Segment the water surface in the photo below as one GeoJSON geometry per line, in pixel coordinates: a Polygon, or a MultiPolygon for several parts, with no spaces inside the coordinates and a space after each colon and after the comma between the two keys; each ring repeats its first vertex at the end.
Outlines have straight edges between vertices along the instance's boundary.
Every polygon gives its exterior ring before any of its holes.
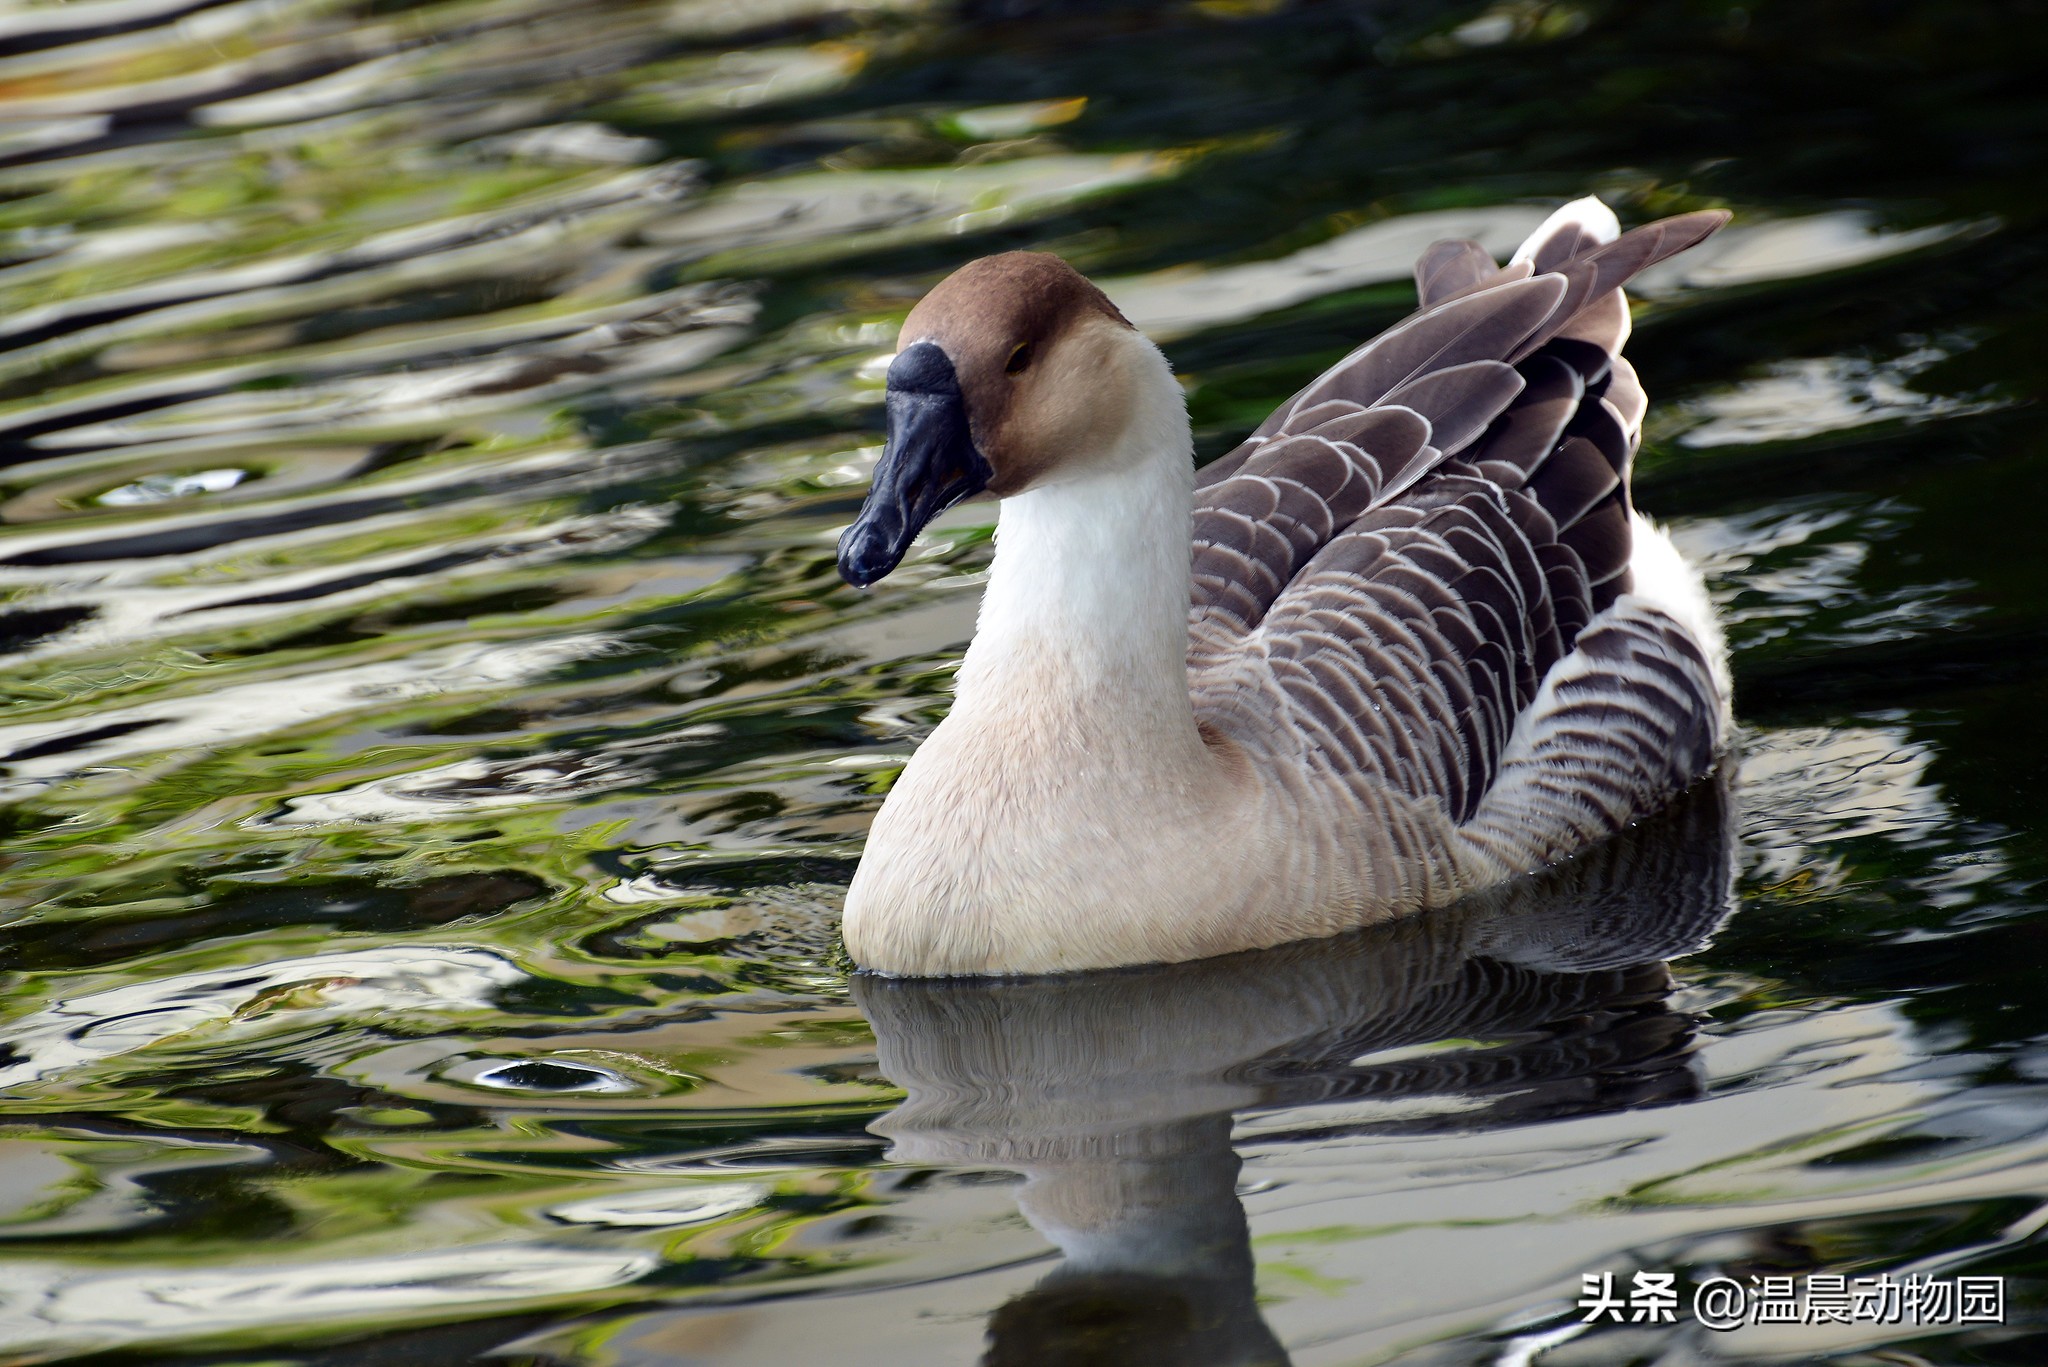
{"type": "Polygon", "coordinates": [[[2040,15],[1959,5],[678,0],[547,6],[528,0],[75,0],[0,13],[0,973],[0,1360],[136,1364],[1276,1363],[2035,1362],[2047,1358],[2048,1035],[2045,811],[2048,431],[2036,406],[2048,348],[2040,15]],[[1409,261],[1432,238],[1473,235],[1504,254],[1555,202],[1591,191],[1632,219],[1725,205],[1735,225],[1645,282],[1631,352],[1654,399],[1636,495],[1707,568],[1733,638],[1743,743],[1730,776],[1594,861],[1447,915],[1218,963],[1033,984],[895,984],[848,977],[834,926],[867,822],[907,754],[943,713],[989,555],[988,507],[950,513],[878,591],[847,590],[830,559],[879,448],[880,363],[915,298],[963,259],[1016,246],[1063,252],[1168,347],[1208,458],[1323,366],[1410,308],[1409,261]],[[1964,1329],[1571,1327],[1582,1275],[1641,1269],[1709,1274],[2005,1275],[2008,1323],[1964,1329]]]}

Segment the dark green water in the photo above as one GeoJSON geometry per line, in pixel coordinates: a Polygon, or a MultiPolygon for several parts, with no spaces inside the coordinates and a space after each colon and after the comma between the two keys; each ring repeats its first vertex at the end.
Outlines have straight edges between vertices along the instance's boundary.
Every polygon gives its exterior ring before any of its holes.
{"type": "Polygon", "coordinates": [[[1634,1362],[2048,1362],[2048,859],[2039,776],[2048,760],[2048,420],[2034,403],[2048,371],[2048,10],[2036,3],[1399,3],[753,0],[547,5],[531,0],[19,0],[0,14],[0,791],[0,1362],[291,1364],[1482,1364],[1634,1362]],[[1050,246],[1104,282],[1186,378],[1203,456],[1224,450],[1315,371],[1411,307],[1407,263],[1432,237],[1475,235],[1503,254],[1554,203],[1596,191],[1628,219],[1726,205],[1735,226],[1646,283],[1631,352],[1654,399],[1636,495],[1707,568],[1736,644],[1739,778],[1549,885],[1363,936],[1183,969],[1004,987],[851,982],[833,947],[839,900],[880,793],[938,715],[974,613],[991,509],[959,509],[880,591],[854,594],[830,565],[879,443],[879,359],[920,292],[974,254],[1050,246]],[[1958,1328],[1621,1326],[1570,1334],[1584,1273],[2004,1275],[2007,1323],[1958,1328]]]}

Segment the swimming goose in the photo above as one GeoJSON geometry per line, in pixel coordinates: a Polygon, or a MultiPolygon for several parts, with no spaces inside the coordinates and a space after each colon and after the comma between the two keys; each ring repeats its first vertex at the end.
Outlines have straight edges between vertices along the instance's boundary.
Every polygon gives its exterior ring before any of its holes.
{"type": "Polygon", "coordinates": [[[887,372],[887,439],[864,507],[837,547],[842,576],[863,588],[894,570],[929,519],[966,496],[1000,497],[995,557],[951,712],[914,754],[880,809],[846,900],[843,939],[860,965],[900,976],[1037,973],[1186,960],[1318,936],[1449,902],[1569,857],[1658,809],[1713,767],[1730,730],[1726,652],[1699,576],[1630,501],[1629,475],[1647,397],[1621,350],[1631,323],[1622,284],[1720,227],[1727,214],[1695,212],[1622,232],[1611,210],[1590,197],[1562,207],[1501,267],[1473,241],[1437,242],[1416,264],[1420,310],[1353,352],[1285,403],[1236,450],[1197,473],[1183,394],[1163,356],[1094,285],[1053,255],[1015,251],[967,264],[909,313],[887,372]]]}

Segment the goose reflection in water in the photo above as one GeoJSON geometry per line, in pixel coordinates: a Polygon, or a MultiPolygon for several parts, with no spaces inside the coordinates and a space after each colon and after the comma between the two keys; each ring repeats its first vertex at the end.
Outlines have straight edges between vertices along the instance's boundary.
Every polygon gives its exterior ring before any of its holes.
{"type": "Polygon", "coordinates": [[[1051,1274],[992,1314],[984,1364],[1259,1367],[1289,1360],[1256,1304],[1248,1221],[1237,1195],[1241,1161],[1230,1143],[1235,1112],[1359,1100],[1389,1103],[1387,1118],[1343,1126],[1343,1134],[1390,1134],[1496,1127],[1684,1101],[1698,1093],[1691,1018],[1671,1006],[1668,959],[1699,949],[1733,905],[1732,799],[1725,782],[1703,784],[1670,812],[1545,875],[1448,909],[1330,939],[1175,966],[1023,980],[855,980],[856,998],[877,1032],[881,1071],[909,1095],[871,1128],[892,1141],[891,1159],[908,1164],[996,1166],[1021,1173],[1020,1212],[1065,1255],[1051,1274]],[[1418,1050],[1451,1039],[1483,1041],[1487,1047],[1418,1050]]]}

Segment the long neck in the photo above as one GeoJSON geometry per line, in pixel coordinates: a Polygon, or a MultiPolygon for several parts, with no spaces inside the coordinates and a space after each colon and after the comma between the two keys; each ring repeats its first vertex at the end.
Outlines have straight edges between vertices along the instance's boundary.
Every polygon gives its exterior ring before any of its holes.
{"type": "Polygon", "coordinates": [[[1189,601],[1192,473],[1190,432],[1180,392],[1162,363],[1156,384],[1148,385],[1127,428],[1109,451],[1086,454],[1086,474],[1046,484],[1002,501],[995,555],[973,643],[959,673],[956,712],[1091,717],[1126,735],[1195,734],[1186,676],[1189,601]]]}

